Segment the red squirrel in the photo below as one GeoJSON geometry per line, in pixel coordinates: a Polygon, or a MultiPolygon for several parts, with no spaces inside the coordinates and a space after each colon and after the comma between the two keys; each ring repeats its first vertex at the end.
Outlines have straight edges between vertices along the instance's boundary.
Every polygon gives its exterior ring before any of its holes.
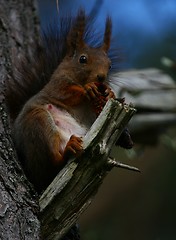
{"type": "Polygon", "coordinates": [[[90,128],[109,98],[115,98],[115,95],[109,86],[107,79],[112,60],[108,56],[108,51],[110,47],[112,23],[108,16],[106,20],[103,42],[99,47],[91,47],[85,42],[86,34],[92,36],[89,20],[82,9],[74,19],[67,21],[67,27],[53,38],[53,36],[45,36],[45,41],[37,45],[37,51],[32,59],[28,59],[21,63],[21,68],[13,82],[7,83],[7,105],[13,121],[13,137],[19,158],[23,164],[28,177],[38,192],[44,190],[72,155],[76,157],[82,152],[82,138],[90,128]]]}

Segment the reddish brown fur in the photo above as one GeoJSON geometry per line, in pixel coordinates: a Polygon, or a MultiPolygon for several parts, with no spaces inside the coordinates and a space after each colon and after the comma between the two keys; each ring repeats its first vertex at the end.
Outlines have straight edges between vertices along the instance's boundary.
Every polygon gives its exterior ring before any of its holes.
{"type": "Polygon", "coordinates": [[[16,148],[20,159],[30,180],[34,185],[37,191],[41,192],[47,186],[70,157],[77,156],[82,152],[82,138],[86,133],[94,121],[101,111],[107,100],[115,97],[114,93],[109,87],[106,82],[111,62],[107,54],[110,46],[111,34],[111,20],[107,17],[104,36],[104,40],[102,46],[96,47],[90,47],[84,40],[87,35],[87,26],[89,29],[89,35],[92,30],[90,23],[85,15],[84,11],[80,11],[75,19],[70,19],[60,25],[64,26],[68,24],[67,28],[61,28],[61,30],[54,39],[49,36],[45,36],[45,42],[38,44],[34,51],[33,57],[29,58],[22,62],[13,81],[7,83],[7,92],[6,96],[7,104],[13,123],[13,136],[16,148]]]}
{"type": "MultiPolygon", "coordinates": [[[[110,46],[111,25],[109,17],[107,18],[103,47],[93,48],[87,45],[84,41],[84,35],[86,23],[86,18],[85,13],[81,11],[74,22],[73,26],[68,34],[67,41],[67,46],[65,50],[65,55],[53,72],[48,80],[44,81],[43,88],[37,87],[39,91],[33,97],[28,100],[26,96],[27,101],[24,106],[20,105],[17,110],[13,111],[11,115],[16,118],[14,125],[13,134],[16,147],[20,158],[24,165],[27,175],[38,191],[40,191],[46,187],[66,161],[72,156],[78,156],[82,150],[82,138],[88,130],[104,105],[108,98],[115,96],[105,83],[111,62],[107,55],[107,52],[110,46]],[[107,95],[103,102],[100,101],[98,107],[92,103],[98,101],[101,94],[96,83],[103,84],[107,95]]],[[[40,65],[34,64],[31,68],[33,72],[28,77],[29,82],[26,83],[30,86],[31,82],[36,79],[35,74],[45,72],[45,78],[48,73],[43,68],[47,59],[43,59],[46,55],[41,54],[39,60],[40,65]]],[[[20,88],[19,92],[16,96],[23,96],[23,83],[19,83],[20,88]]],[[[8,91],[7,98],[11,103],[8,105],[12,107],[12,99],[8,91]]],[[[26,68],[24,66],[22,72],[25,80],[25,74],[26,68]]]]}

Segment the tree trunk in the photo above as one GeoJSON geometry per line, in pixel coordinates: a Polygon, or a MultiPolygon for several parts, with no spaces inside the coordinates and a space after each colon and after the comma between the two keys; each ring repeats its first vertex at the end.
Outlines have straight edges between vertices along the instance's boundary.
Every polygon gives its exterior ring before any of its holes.
{"type": "Polygon", "coordinates": [[[4,92],[5,88],[4,84],[7,79],[10,80],[13,76],[13,67],[15,62],[19,57],[24,52],[29,54],[29,45],[31,44],[32,40],[36,38],[37,34],[38,21],[36,15],[36,1],[22,0],[0,0],[0,69],[0,239],[3,240],[35,239],[39,239],[40,231],[40,224],[37,217],[38,207],[36,200],[37,199],[18,162],[16,156],[10,134],[10,128],[8,116],[5,111],[4,96],[4,92]]]}

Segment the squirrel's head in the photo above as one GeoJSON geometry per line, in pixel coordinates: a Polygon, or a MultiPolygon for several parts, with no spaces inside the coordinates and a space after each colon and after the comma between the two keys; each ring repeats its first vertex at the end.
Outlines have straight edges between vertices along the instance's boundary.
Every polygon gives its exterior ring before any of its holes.
{"type": "Polygon", "coordinates": [[[78,79],[77,81],[81,84],[84,84],[88,82],[103,82],[106,80],[109,70],[111,66],[111,62],[107,54],[110,47],[112,25],[111,20],[108,16],[106,22],[104,36],[102,46],[94,48],[87,45],[84,40],[86,33],[86,26],[89,22],[85,15],[85,12],[81,10],[78,14],[72,27],[68,35],[67,40],[67,52],[65,61],[67,62],[74,72],[75,76],[77,75],[78,79]]]}

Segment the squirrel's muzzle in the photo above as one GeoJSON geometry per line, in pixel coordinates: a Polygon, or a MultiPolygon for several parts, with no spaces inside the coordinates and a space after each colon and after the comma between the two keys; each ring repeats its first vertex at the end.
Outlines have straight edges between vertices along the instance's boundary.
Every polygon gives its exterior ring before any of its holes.
{"type": "Polygon", "coordinates": [[[97,74],[97,80],[100,82],[104,82],[106,79],[106,75],[104,74],[97,74]]]}

